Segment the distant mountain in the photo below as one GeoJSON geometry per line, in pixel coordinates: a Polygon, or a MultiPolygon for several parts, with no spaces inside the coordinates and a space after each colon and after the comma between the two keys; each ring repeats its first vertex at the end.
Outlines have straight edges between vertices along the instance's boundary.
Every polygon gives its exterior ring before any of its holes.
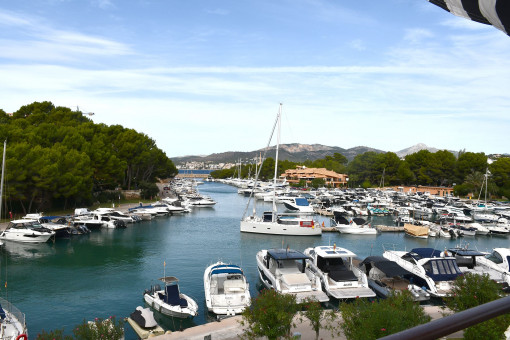
{"type": "MultiPolygon", "coordinates": [[[[294,143],[292,144],[281,144],[279,150],[279,159],[283,160],[287,160],[295,162],[302,162],[306,160],[313,160],[325,158],[327,156],[333,156],[334,153],[339,153],[343,155],[350,161],[357,155],[369,151],[373,151],[379,153],[383,153],[384,151],[362,146],[346,149],[318,144],[302,144],[294,143]]],[[[264,149],[261,149],[249,152],[229,151],[231,152],[216,153],[206,156],[194,156],[172,157],[174,164],[180,164],[188,162],[195,162],[232,163],[240,160],[245,161],[257,158],[264,153],[264,149]]],[[[267,152],[266,157],[270,157],[275,158],[275,146],[271,146],[267,152]]]]}
{"type": "Polygon", "coordinates": [[[400,158],[402,158],[410,154],[412,154],[418,152],[422,150],[427,150],[431,152],[432,154],[440,150],[432,147],[429,147],[422,143],[420,143],[415,145],[399,151],[395,154],[400,158]]]}

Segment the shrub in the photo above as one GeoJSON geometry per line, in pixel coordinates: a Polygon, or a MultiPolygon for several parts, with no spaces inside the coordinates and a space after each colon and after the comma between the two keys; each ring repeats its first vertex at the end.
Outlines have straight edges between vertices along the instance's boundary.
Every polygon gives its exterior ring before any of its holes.
{"type": "Polygon", "coordinates": [[[345,303],[340,306],[342,317],[344,321],[341,326],[347,339],[358,339],[362,340],[375,339],[391,334],[397,333],[401,331],[430,321],[430,316],[426,315],[424,311],[418,303],[413,301],[411,294],[407,291],[391,295],[388,299],[377,301],[370,301],[366,299],[357,299],[352,303],[345,303]]]}
{"type": "Polygon", "coordinates": [[[113,316],[108,319],[104,319],[97,318],[92,322],[90,323],[85,320],[84,319],[83,323],[74,328],[73,332],[76,338],[82,340],[100,340],[104,339],[113,340],[118,340],[122,338],[124,334],[124,322],[122,319],[118,320],[113,316]]]}
{"type": "MultiPolygon", "coordinates": [[[[499,299],[502,295],[501,286],[489,278],[488,274],[480,275],[471,273],[467,273],[457,278],[453,289],[451,297],[446,300],[447,306],[455,312],[459,312],[499,299]]],[[[504,333],[510,324],[510,314],[505,314],[500,316],[467,328],[464,332],[464,338],[468,340],[471,339],[505,339],[504,333]]]]}
{"type": "Polygon", "coordinates": [[[36,340],[71,340],[74,338],[71,336],[67,335],[63,335],[63,329],[57,329],[59,330],[54,330],[47,333],[46,331],[42,330],[42,332],[37,335],[36,340]]]}
{"type": "Polygon", "coordinates": [[[316,340],[320,339],[319,338],[319,334],[321,327],[331,331],[333,337],[338,334],[337,328],[334,323],[337,319],[337,315],[334,310],[324,311],[320,303],[312,298],[306,298],[302,304],[304,310],[302,314],[310,323],[316,334],[316,340]]]}
{"type": "Polygon", "coordinates": [[[274,290],[263,290],[252,303],[251,307],[246,309],[242,315],[241,325],[247,326],[243,336],[248,339],[253,339],[264,336],[270,339],[276,339],[280,337],[289,336],[291,327],[295,326],[293,323],[293,318],[298,309],[298,305],[295,296],[290,294],[283,294],[279,293],[274,290]]]}

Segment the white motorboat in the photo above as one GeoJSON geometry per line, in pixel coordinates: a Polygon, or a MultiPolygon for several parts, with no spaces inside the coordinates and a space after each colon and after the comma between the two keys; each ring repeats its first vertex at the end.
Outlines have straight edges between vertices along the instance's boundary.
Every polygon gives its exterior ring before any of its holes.
{"type": "Polygon", "coordinates": [[[415,301],[425,301],[430,299],[430,294],[417,285],[413,284],[415,275],[409,271],[403,268],[394,262],[387,259],[381,256],[369,256],[362,261],[359,265],[360,269],[367,275],[368,283],[369,287],[373,289],[378,295],[386,298],[394,292],[409,291],[415,301]]]}
{"type": "Polygon", "coordinates": [[[289,197],[287,200],[283,201],[284,206],[289,210],[300,214],[313,214],[314,212],[313,207],[312,207],[307,199],[302,197],[289,197]]]}
{"type": "Polygon", "coordinates": [[[373,235],[377,235],[377,229],[372,227],[368,224],[366,224],[366,221],[360,218],[353,218],[348,221],[344,218],[337,217],[335,220],[331,220],[331,225],[335,227],[338,232],[345,234],[352,234],[373,235]]]}
{"type": "Polygon", "coordinates": [[[184,294],[179,292],[178,280],[176,277],[166,276],[158,280],[162,281],[165,285],[164,289],[161,289],[160,285],[156,284],[144,292],[144,300],[152,309],[157,311],[164,315],[182,318],[194,317],[194,316],[198,315],[198,305],[192,298],[184,294]]]}
{"type": "Polygon", "coordinates": [[[506,272],[502,271],[500,266],[493,266],[485,257],[486,254],[475,250],[468,249],[465,247],[458,247],[454,248],[448,248],[448,255],[455,257],[457,264],[463,273],[471,273],[481,275],[487,274],[490,279],[508,288],[510,284],[510,275],[506,272]]]}
{"type": "Polygon", "coordinates": [[[265,287],[269,289],[274,289],[280,293],[285,294],[294,294],[298,303],[307,298],[311,298],[321,302],[325,302],[329,300],[328,295],[321,290],[321,282],[319,277],[310,271],[305,271],[306,264],[305,262],[309,257],[300,252],[289,249],[274,249],[270,250],[261,250],[256,254],[256,258],[259,276],[265,287]]]}
{"type": "Polygon", "coordinates": [[[0,234],[0,239],[12,241],[22,242],[29,243],[42,243],[46,242],[55,236],[55,232],[49,229],[42,226],[39,222],[32,219],[22,219],[20,220],[14,220],[9,223],[5,231],[0,234]]]}
{"type": "Polygon", "coordinates": [[[306,260],[307,266],[306,270],[319,277],[324,291],[330,296],[341,300],[346,299],[375,297],[376,295],[369,287],[366,274],[353,264],[353,260],[356,256],[354,253],[344,248],[340,248],[335,246],[320,246],[312,248],[307,248],[303,253],[310,258],[306,260]]]}
{"type": "Polygon", "coordinates": [[[90,213],[86,214],[80,215],[75,215],[73,219],[73,224],[76,226],[84,226],[91,230],[95,230],[99,229],[103,227],[103,223],[100,219],[96,218],[90,213]]]}
{"type": "MultiPolygon", "coordinates": [[[[499,272],[505,276],[505,281],[510,283],[510,263],[509,265],[510,257],[510,248],[494,248],[490,254],[487,254],[483,257],[477,257],[476,262],[489,267],[499,272]]],[[[508,289],[508,285],[506,288],[508,289]]]]}
{"type": "Polygon", "coordinates": [[[200,195],[191,195],[186,197],[185,204],[190,206],[193,207],[212,207],[217,203],[211,198],[206,196],[200,195]]]}
{"type": "Polygon", "coordinates": [[[214,314],[225,315],[234,315],[242,313],[244,309],[250,306],[251,300],[249,289],[249,285],[243,271],[239,266],[235,265],[226,264],[222,262],[218,262],[207,267],[204,273],[204,288],[206,304],[207,309],[214,314]]]}
{"type": "Polygon", "coordinates": [[[70,223],[68,223],[64,217],[49,217],[45,216],[41,213],[36,213],[34,214],[28,214],[21,218],[24,219],[28,219],[36,221],[44,227],[49,229],[55,232],[55,237],[59,238],[60,237],[71,237],[71,228],[70,223]]]}
{"type": "Polygon", "coordinates": [[[403,268],[411,272],[415,275],[414,284],[424,288],[432,297],[444,297],[449,295],[454,284],[454,280],[462,273],[458,266],[454,257],[448,256],[437,250],[430,248],[414,248],[410,252],[387,250],[382,255],[389,260],[395,262],[403,268]]]}

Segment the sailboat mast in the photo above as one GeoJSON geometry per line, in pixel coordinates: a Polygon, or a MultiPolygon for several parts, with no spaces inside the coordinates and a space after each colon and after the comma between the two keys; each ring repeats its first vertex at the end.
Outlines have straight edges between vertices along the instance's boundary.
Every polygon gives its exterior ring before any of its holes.
{"type": "Polygon", "coordinates": [[[2,169],[0,183],[0,220],[1,218],[2,204],[3,192],[4,174],[5,165],[6,151],[6,144],[7,140],[5,140],[4,143],[3,155],[2,162],[2,169]]]}
{"type": "Polygon", "coordinates": [[[282,103],[280,103],[278,115],[278,120],[277,127],[278,125],[277,134],[276,154],[275,159],[275,167],[273,183],[274,190],[273,193],[273,205],[272,222],[275,222],[276,214],[277,210],[276,205],[276,186],[278,169],[278,161],[279,149],[281,130],[281,119],[282,107],[282,103]]]}

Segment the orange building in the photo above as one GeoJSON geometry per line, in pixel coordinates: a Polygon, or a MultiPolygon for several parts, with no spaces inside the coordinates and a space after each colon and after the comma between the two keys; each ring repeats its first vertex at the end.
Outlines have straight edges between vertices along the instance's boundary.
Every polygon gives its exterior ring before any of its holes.
{"type": "Polygon", "coordinates": [[[344,174],[339,174],[333,171],[328,170],[324,168],[315,168],[297,167],[299,168],[286,170],[285,173],[280,176],[282,178],[286,178],[287,182],[294,184],[298,184],[302,180],[306,181],[307,184],[310,184],[313,179],[319,178],[324,180],[326,186],[337,187],[346,187],[348,182],[348,175],[344,174]]]}
{"type": "Polygon", "coordinates": [[[446,187],[428,186],[424,186],[418,185],[420,186],[399,186],[393,187],[394,190],[398,192],[411,193],[418,193],[416,192],[429,193],[430,195],[441,196],[441,197],[448,196],[452,196],[453,194],[453,187],[446,187]]]}

